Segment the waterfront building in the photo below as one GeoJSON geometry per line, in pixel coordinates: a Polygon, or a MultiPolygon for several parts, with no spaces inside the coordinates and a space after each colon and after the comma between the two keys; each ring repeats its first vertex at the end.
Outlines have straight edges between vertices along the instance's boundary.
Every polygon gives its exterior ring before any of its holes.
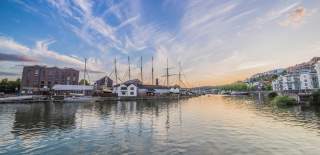
{"type": "Polygon", "coordinates": [[[23,68],[22,79],[21,88],[21,92],[24,94],[38,94],[44,92],[46,92],[55,85],[57,84],[72,85],[77,85],[79,80],[79,71],[76,70],[71,68],[65,68],[49,67],[36,65],[34,66],[26,66],[23,68]]]}
{"type": "Polygon", "coordinates": [[[91,96],[93,93],[93,89],[94,87],[90,85],[63,85],[57,84],[52,87],[52,92],[53,90],[54,95],[64,95],[81,94],[87,96],[91,96]]]}
{"type": "Polygon", "coordinates": [[[130,97],[134,97],[137,96],[137,92],[138,88],[137,85],[133,84],[122,84],[118,87],[117,91],[117,95],[121,97],[124,96],[130,97]]]}
{"type": "Polygon", "coordinates": [[[119,96],[127,96],[131,97],[138,96],[148,96],[152,95],[159,96],[167,94],[179,94],[180,92],[180,87],[176,85],[176,86],[169,87],[171,86],[152,85],[148,85],[142,84],[142,82],[140,80],[136,79],[134,80],[130,80],[125,82],[121,84],[115,85],[113,88],[113,93],[115,93],[119,96]]]}
{"type": "Polygon", "coordinates": [[[289,74],[282,76],[280,76],[282,83],[282,89],[286,91],[293,90],[299,90],[300,88],[300,78],[299,74],[293,73],[295,74],[289,74]]]}
{"type": "Polygon", "coordinates": [[[308,90],[315,89],[319,88],[318,78],[316,73],[314,72],[304,72],[300,73],[300,89],[303,90],[308,90]]]}
{"type": "Polygon", "coordinates": [[[113,93],[117,94],[119,96],[126,96],[131,97],[138,96],[138,86],[143,84],[142,83],[141,81],[137,79],[132,79],[134,80],[130,80],[125,82],[121,84],[114,85],[113,88],[113,93]]]}
{"type": "Polygon", "coordinates": [[[97,91],[110,92],[112,91],[113,84],[113,80],[107,76],[105,76],[95,82],[95,88],[97,91]]]}
{"type": "Polygon", "coordinates": [[[319,60],[317,64],[315,64],[315,69],[317,73],[318,81],[318,85],[320,88],[320,62],[319,60]]]}
{"type": "Polygon", "coordinates": [[[277,78],[276,80],[272,81],[272,85],[273,91],[279,91],[283,90],[282,82],[282,78],[277,78]]]}
{"type": "Polygon", "coordinates": [[[274,91],[287,91],[306,90],[319,89],[319,76],[315,70],[316,69],[306,70],[302,70],[302,69],[298,71],[300,72],[296,72],[284,75],[279,76],[277,79],[272,81],[272,86],[274,91]]]}

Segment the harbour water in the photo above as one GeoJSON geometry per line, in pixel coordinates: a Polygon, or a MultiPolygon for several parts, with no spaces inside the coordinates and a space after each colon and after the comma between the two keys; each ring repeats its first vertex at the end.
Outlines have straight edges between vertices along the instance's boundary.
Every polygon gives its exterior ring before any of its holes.
{"type": "Polygon", "coordinates": [[[0,104],[0,154],[192,154],[231,154],[263,154],[267,155],[276,154],[286,154],[290,155],[301,154],[320,154],[320,109],[297,106],[289,108],[280,108],[272,107],[249,98],[239,97],[205,96],[175,101],[143,101],[91,103],[58,103],[14,104],[0,104]]]}

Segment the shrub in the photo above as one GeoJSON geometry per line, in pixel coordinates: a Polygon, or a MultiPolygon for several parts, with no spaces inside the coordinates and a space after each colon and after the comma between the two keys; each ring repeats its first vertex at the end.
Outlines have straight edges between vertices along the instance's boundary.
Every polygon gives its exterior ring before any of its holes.
{"type": "Polygon", "coordinates": [[[277,92],[271,92],[268,94],[268,98],[273,99],[278,96],[277,92]]]}
{"type": "Polygon", "coordinates": [[[289,106],[296,105],[297,103],[297,102],[294,98],[287,96],[278,96],[276,97],[272,100],[272,104],[278,106],[289,106]]]}
{"type": "Polygon", "coordinates": [[[310,103],[316,105],[320,105],[320,90],[313,92],[311,96],[311,100],[310,103]]]}

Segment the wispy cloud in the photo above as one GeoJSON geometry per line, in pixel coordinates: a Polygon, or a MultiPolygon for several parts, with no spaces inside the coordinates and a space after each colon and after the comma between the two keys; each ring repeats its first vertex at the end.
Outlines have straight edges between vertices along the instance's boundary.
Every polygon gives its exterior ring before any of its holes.
{"type": "Polygon", "coordinates": [[[301,25],[304,21],[304,20],[307,16],[311,16],[316,10],[309,11],[305,8],[300,6],[301,7],[298,7],[293,10],[289,13],[288,14],[285,20],[279,23],[280,25],[285,27],[292,26],[296,26],[301,25]]]}
{"type": "Polygon", "coordinates": [[[9,61],[24,62],[34,62],[35,60],[29,57],[21,55],[9,54],[0,53],[0,61],[9,61]]]}
{"type": "MultiPolygon", "coordinates": [[[[136,42],[132,40],[132,35],[125,35],[119,31],[120,29],[127,28],[127,34],[133,31],[134,27],[128,28],[127,27],[132,25],[139,20],[139,14],[130,12],[130,14],[123,10],[118,9],[120,6],[124,6],[130,9],[130,4],[135,2],[127,1],[120,4],[116,4],[110,3],[106,11],[99,15],[93,13],[94,5],[95,1],[79,0],[75,0],[70,3],[66,1],[62,0],[57,1],[53,0],[49,0],[50,4],[57,9],[62,17],[66,16],[64,22],[75,34],[90,45],[103,52],[109,51],[110,50],[127,51],[127,45],[131,43],[133,44],[136,42]],[[120,23],[117,25],[110,24],[104,17],[108,14],[115,16],[120,23]],[[70,19],[78,22],[75,23],[70,19]],[[126,2],[126,5],[122,4],[126,2]]],[[[138,48],[135,50],[139,50],[140,46],[131,46],[138,48]]]]}
{"type": "MultiPolygon", "coordinates": [[[[283,31],[290,30],[280,27],[279,22],[283,26],[301,25],[313,11],[305,2],[300,0],[284,1],[251,1],[241,0],[229,1],[217,0],[213,1],[207,0],[189,0],[183,1],[183,7],[175,11],[181,11],[181,16],[174,20],[177,27],[173,29],[163,28],[162,22],[169,22],[165,20],[157,21],[146,18],[145,4],[138,0],[108,1],[72,0],[47,0],[54,12],[51,16],[63,23],[63,27],[71,31],[80,39],[81,43],[85,43],[92,47],[94,55],[88,60],[94,70],[104,70],[112,68],[112,58],[116,57],[120,59],[118,66],[121,73],[125,75],[127,70],[126,57],[131,56],[132,60],[133,72],[137,72],[138,65],[133,65],[133,63],[137,64],[139,55],[144,55],[144,64],[145,79],[150,79],[149,75],[151,63],[151,58],[153,54],[157,77],[163,76],[163,69],[168,57],[170,66],[177,66],[170,71],[174,73],[178,72],[178,62],[182,62],[182,67],[189,80],[195,83],[209,81],[213,84],[219,81],[227,81],[226,74],[231,81],[241,76],[232,76],[233,73],[244,75],[263,68],[270,68],[275,61],[280,62],[280,58],[293,51],[298,51],[295,43],[301,43],[306,37],[310,40],[317,40],[317,35],[302,34],[298,31],[296,35],[290,34],[294,41],[283,41],[288,39],[288,32],[278,32],[279,29],[283,31]]],[[[82,56],[84,52],[72,56],[50,49],[51,45],[60,42],[59,37],[54,40],[37,40],[34,47],[28,47],[7,38],[0,40],[0,46],[10,49],[15,49],[21,54],[28,54],[52,64],[58,60],[62,64],[82,68],[83,64],[82,56]]],[[[182,2],[176,0],[172,1],[165,0],[162,4],[162,10],[178,5],[182,2]]],[[[27,6],[31,8],[36,6],[27,6]]]]}
{"type": "MultiPolygon", "coordinates": [[[[68,67],[73,67],[78,69],[82,69],[84,65],[84,61],[79,59],[72,56],[65,55],[55,51],[48,49],[49,45],[54,43],[56,41],[52,40],[46,40],[38,41],[35,43],[35,47],[31,48],[28,47],[19,43],[18,43],[12,39],[5,37],[1,37],[0,40],[0,52],[8,52],[6,53],[0,53],[0,61],[17,61],[26,62],[26,64],[32,64],[39,63],[45,65],[53,66],[68,67]],[[11,54],[11,53],[15,53],[16,54],[11,54]]],[[[96,66],[94,60],[90,59],[89,58],[90,62],[88,66],[88,70],[93,73],[101,73],[98,70],[102,68],[101,66],[96,66]]]]}
{"type": "Polygon", "coordinates": [[[5,72],[0,71],[0,76],[16,76],[21,75],[19,73],[5,72]]]}

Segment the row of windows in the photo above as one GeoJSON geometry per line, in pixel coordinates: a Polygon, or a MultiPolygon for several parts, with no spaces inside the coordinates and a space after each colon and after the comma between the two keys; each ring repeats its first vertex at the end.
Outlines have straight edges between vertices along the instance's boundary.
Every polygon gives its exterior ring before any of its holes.
{"type": "MultiPolygon", "coordinates": [[[[127,87],[120,87],[120,90],[127,90],[127,87]]],[[[130,90],[134,90],[134,87],[130,87],[130,90]]]]}
{"type": "MultiPolygon", "coordinates": [[[[126,92],[121,92],[122,95],[126,95],[126,92]]],[[[130,92],[130,95],[134,95],[134,92],[130,92]]]]}

